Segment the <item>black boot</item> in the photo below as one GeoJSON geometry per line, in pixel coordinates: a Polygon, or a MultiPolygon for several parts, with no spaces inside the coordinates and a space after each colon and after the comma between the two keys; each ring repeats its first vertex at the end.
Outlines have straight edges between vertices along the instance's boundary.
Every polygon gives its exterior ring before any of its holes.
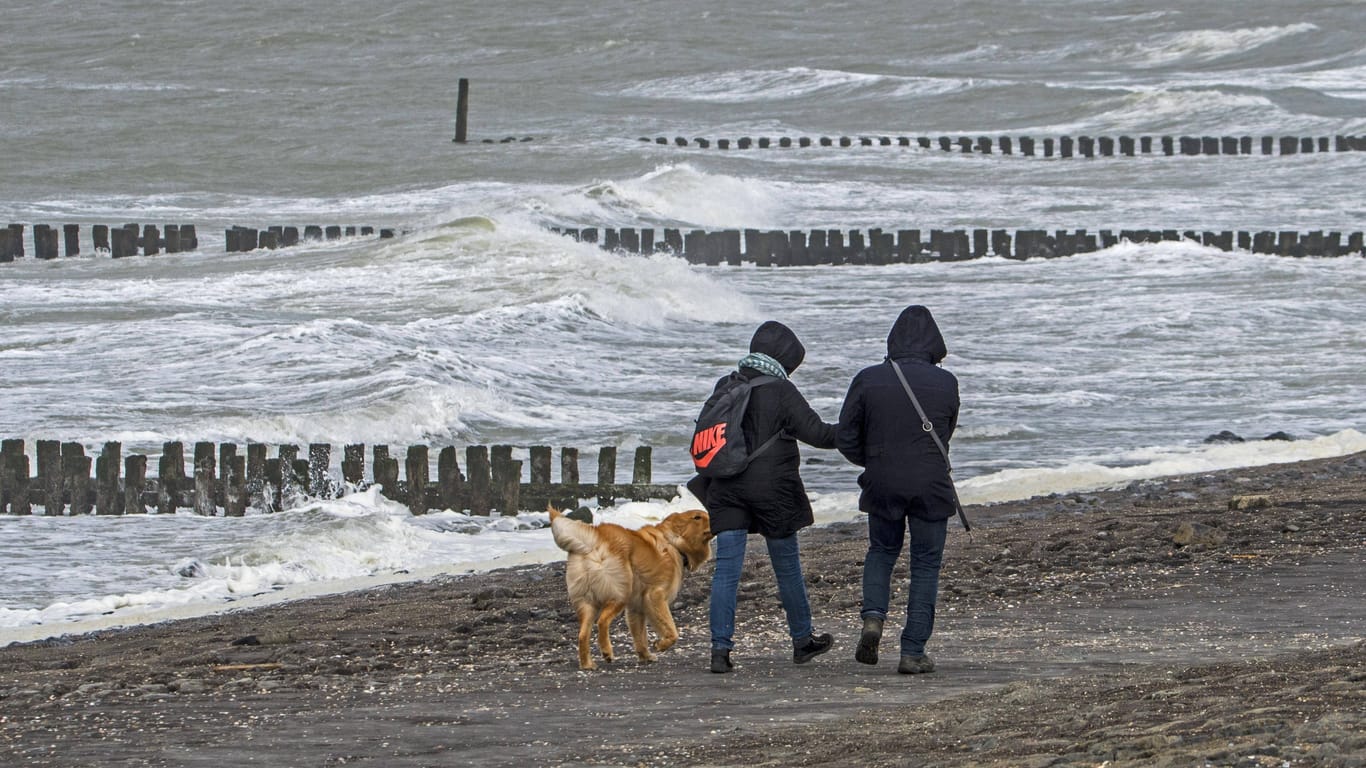
{"type": "Polygon", "coordinates": [[[855,656],[857,661],[864,664],[875,665],[878,661],[878,648],[883,628],[884,619],[873,616],[863,619],[863,626],[855,656]]]}
{"type": "Polygon", "coordinates": [[[827,633],[818,636],[814,634],[810,636],[800,645],[794,646],[793,661],[797,664],[802,664],[829,650],[833,644],[833,636],[827,633]]]}
{"type": "Polygon", "coordinates": [[[932,659],[926,655],[920,654],[918,655],[905,655],[901,656],[897,671],[901,674],[920,674],[931,673],[935,671],[935,665],[932,659]]]}
{"type": "Polygon", "coordinates": [[[726,673],[731,672],[734,666],[730,659],[730,650],[713,649],[711,653],[711,662],[710,671],[713,673],[726,673]]]}

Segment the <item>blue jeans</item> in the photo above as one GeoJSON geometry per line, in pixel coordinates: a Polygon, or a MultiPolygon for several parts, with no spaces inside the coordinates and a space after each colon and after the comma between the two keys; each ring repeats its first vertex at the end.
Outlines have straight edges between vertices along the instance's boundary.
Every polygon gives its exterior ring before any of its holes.
{"type": "Polygon", "coordinates": [[[906,533],[910,533],[910,564],[905,627],[901,635],[901,655],[922,655],[933,630],[939,578],[948,520],[926,521],[909,515],[903,520],[892,520],[869,514],[869,546],[864,565],[862,606],[861,617],[887,618],[890,596],[892,571],[901,551],[906,533]]]}
{"type": "MultiPolygon", "coordinates": [[[[711,648],[718,650],[731,650],[734,646],[732,638],[734,632],[738,587],[746,549],[747,530],[735,529],[717,533],[715,563],[710,600],[710,614],[711,648]]],[[[813,634],[811,613],[801,568],[797,535],[784,538],[765,538],[781,601],[785,611],[790,634],[795,646],[813,634]]]]}

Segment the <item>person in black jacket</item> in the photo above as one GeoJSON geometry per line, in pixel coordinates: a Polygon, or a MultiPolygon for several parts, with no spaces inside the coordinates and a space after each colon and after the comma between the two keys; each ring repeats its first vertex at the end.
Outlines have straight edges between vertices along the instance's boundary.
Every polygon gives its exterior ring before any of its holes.
{"type": "Polygon", "coordinates": [[[956,497],[946,459],[921,420],[892,366],[899,366],[925,412],[925,416],[947,450],[956,427],[960,405],[958,382],[953,374],[937,366],[946,355],[946,344],[928,308],[915,304],[904,309],[889,332],[887,359],[858,373],[852,381],[841,411],[836,440],[839,451],[851,462],[864,468],[858,480],[861,490],[859,508],[868,514],[869,547],[864,565],[861,615],[863,626],[855,656],[860,663],[876,664],[883,623],[887,616],[892,571],[909,531],[910,573],[905,627],[901,635],[900,674],[932,673],[935,664],[924,651],[933,629],[940,571],[948,518],[956,513],[956,497]]]}
{"type": "MultiPolygon", "coordinates": [[[[798,440],[818,448],[834,448],[834,425],[823,422],[788,377],[804,360],[805,350],[794,332],[780,322],[768,321],[759,326],[752,338],[748,355],[739,362],[739,374],[746,377],[771,376],[779,380],[753,388],[742,422],[746,445],[757,447],[777,433],[781,438],[756,456],[740,474],[724,478],[695,478],[687,485],[708,510],[717,545],[710,603],[712,647],[711,672],[730,672],[738,586],[749,533],[760,533],[765,539],[794,646],[794,663],[802,664],[830,649],[834,638],[829,634],[815,635],[800,560],[797,531],[814,523],[811,506],[799,473],[798,440]]],[[[717,391],[729,376],[721,378],[716,385],[717,391]]]]}

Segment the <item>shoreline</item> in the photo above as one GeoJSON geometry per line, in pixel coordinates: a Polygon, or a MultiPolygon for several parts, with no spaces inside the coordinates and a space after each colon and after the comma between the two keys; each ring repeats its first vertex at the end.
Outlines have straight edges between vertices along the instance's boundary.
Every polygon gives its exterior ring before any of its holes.
{"type": "MultiPolygon", "coordinates": [[[[741,581],[734,674],[707,674],[706,611],[710,566],[689,576],[674,606],[682,640],[652,665],[627,656],[595,674],[579,672],[573,650],[574,622],[558,562],[411,582],[151,625],[0,647],[0,759],[14,765],[181,765],[194,762],[347,765],[759,765],[800,755],[802,764],[903,765],[911,751],[933,765],[1184,765],[1200,759],[1222,765],[1272,754],[1290,765],[1326,765],[1362,749],[1361,681],[1366,675],[1366,452],[1342,457],[1140,481],[1118,490],[1063,494],[968,508],[976,530],[971,540],[951,522],[936,633],[929,650],[940,665],[935,675],[898,676],[891,627],[876,668],[852,661],[865,526],[860,520],[803,531],[803,561],[817,629],[836,634],[835,650],[805,666],[795,667],[763,548],[751,547],[741,581]]],[[[630,649],[620,621],[613,642],[630,649]]]]}
{"type": "MultiPolygon", "coordinates": [[[[116,610],[73,621],[57,621],[0,628],[0,649],[11,644],[216,615],[270,605],[318,598],[399,583],[424,581],[449,576],[479,575],[506,568],[551,563],[564,557],[545,536],[544,546],[516,545],[522,548],[485,558],[421,564],[373,574],[282,585],[242,597],[167,603],[155,608],[129,613],[116,610]]],[[[1213,436],[1197,455],[1174,453],[1146,457],[1152,462],[1134,466],[1100,467],[1070,464],[1055,468],[1034,470],[1035,481],[1021,486],[1021,478],[1013,476],[1004,484],[1038,490],[1037,498],[1120,490],[1132,484],[1215,471],[1229,471],[1324,458],[1337,458],[1353,448],[1366,448],[1366,444],[1355,430],[1343,430],[1337,433],[1303,440],[1266,439],[1245,441],[1231,433],[1213,436]],[[1235,453],[1244,441],[1262,445],[1255,457],[1235,453]],[[1091,475],[1102,472],[1104,481],[1093,476],[1083,483],[1078,466],[1091,475]],[[1067,490],[1053,491],[1048,486],[1067,485],[1067,490]],[[1256,458],[1254,463],[1229,464],[1256,458]]],[[[817,526],[824,527],[860,520],[862,513],[846,511],[856,509],[857,491],[827,491],[812,493],[816,508],[817,526]]],[[[1002,478],[987,474],[959,482],[960,494],[970,509],[1027,500],[1001,496],[1002,478]]],[[[689,506],[677,497],[671,501],[658,500],[672,511],[689,506]]],[[[91,598],[96,600],[142,596],[132,593],[91,598]]],[[[820,453],[810,459],[818,464],[826,460],[820,453]]],[[[683,494],[683,484],[676,487],[683,494]]]]}

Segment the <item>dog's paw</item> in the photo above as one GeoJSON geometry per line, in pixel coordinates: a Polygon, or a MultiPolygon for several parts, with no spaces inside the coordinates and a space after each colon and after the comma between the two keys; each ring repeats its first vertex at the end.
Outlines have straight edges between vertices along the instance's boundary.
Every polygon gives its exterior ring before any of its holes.
{"type": "Polygon", "coordinates": [[[639,651],[638,656],[641,661],[650,662],[654,662],[657,658],[655,654],[648,651],[640,652],[639,651]]]}
{"type": "Polygon", "coordinates": [[[585,664],[580,664],[579,668],[582,671],[592,671],[597,669],[597,665],[591,660],[585,664]]]}

